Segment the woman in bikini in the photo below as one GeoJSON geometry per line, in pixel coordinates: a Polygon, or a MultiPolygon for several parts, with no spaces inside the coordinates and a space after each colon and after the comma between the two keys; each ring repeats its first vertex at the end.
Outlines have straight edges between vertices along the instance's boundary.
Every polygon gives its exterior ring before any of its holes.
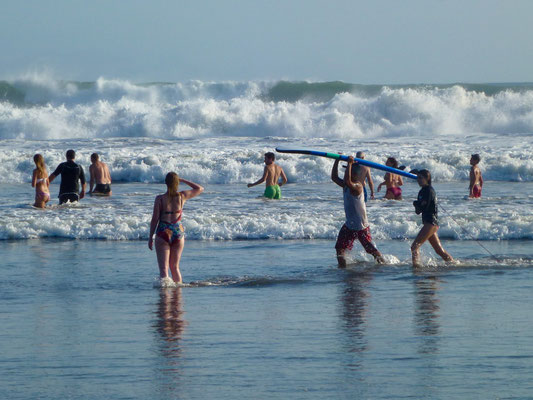
{"type": "Polygon", "coordinates": [[[35,202],[33,206],[39,208],[45,208],[46,204],[50,199],[49,186],[48,174],[44,160],[43,156],[40,154],[35,154],[33,158],[36,167],[33,171],[32,180],[32,187],[35,187],[35,202]]]}
{"type": "MultiPolygon", "coordinates": [[[[384,181],[379,185],[377,191],[379,192],[382,185],[386,185],[387,189],[386,193],[384,197],[386,199],[402,200],[402,189],[399,187],[403,185],[403,178],[399,175],[387,172],[384,177],[384,181]]],[[[386,165],[398,169],[398,161],[393,157],[389,157],[386,162],[386,165]]]]}
{"type": "Polygon", "coordinates": [[[195,197],[202,193],[204,188],[197,184],[181,178],[175,172],[171,172],[166,175],[165,181],[167,188],[167,192],[157,196],[155,200],[150,228],[150,233],[148,246],[152,251],[154,242],[153,236],[156,234],[155,245],[161,280],[168,277],[169,266],[174,283],[182,283],[182,279],[179,267],[179,263],[184,246],[185,236],[182,224],[183,207],[186,201],[195,197]],[[186,184],[192,188],[192,190],[178,191],[180,182],[186,184]]]}

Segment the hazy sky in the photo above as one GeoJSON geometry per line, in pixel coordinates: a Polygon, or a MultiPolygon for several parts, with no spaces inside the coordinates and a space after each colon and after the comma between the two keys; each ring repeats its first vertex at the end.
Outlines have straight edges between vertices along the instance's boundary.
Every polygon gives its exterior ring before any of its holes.
{"type": "Polygon", "coordinates": [[[304,79],[324,81],[339,80],[355,83],[438,83],[461,82],[510,82],[533,81],[533,0],[399,0],[337,1],[299,0],[265,1],[243,0],[184,1],[48,0],[2,0],[0,18],[0,79],[11,79],[28,73],[45,71],[60,79],[94,80],[99,77],[131,79],[135,81],[240,80],[304,79]]]}

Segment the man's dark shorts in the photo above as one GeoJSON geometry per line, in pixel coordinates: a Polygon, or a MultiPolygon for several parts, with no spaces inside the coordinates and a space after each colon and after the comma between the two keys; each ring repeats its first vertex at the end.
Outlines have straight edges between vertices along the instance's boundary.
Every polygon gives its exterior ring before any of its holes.
{"type": "Polygon", "coordinates": [[[108,194],[112,191],[111,190],[110,184],[96,184],[95,189],[94,187],[93,193],[108,194]]]}
{"type": "Polygon", "coordinates": [[[59,195],[59,204],[61,204],[65,203],[69,201],[71,202],[75,202],[79,201],[79,195],[75,193],[65,193],[59,195]]]}

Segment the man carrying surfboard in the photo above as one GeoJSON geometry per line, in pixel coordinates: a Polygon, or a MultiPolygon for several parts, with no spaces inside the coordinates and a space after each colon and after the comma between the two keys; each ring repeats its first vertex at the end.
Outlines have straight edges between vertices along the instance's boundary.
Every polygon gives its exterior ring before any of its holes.
{"type": "Polygon", "coordinates": [[[346,221],[339,232],[335,248],[336,248],[338,264],[339,268],[346,268],[346,262],[345,254],[347,250],[352,250],[355,239],[358,239],[366,252],[372,255],[378,263],[384,263],[383,257],[372,242],[371,235],[366,213],[366,208],[364,200],[363,186],[352,174],[352,167],[354,163],[354,158],[350,156],[348,159],[348,166],[345,172],[344,179],[339,179],[338,172],[339,159],[336,159],[333,165],[331,173],[331,178],[334,183],[343,188],[344,208],[345,209],[346,221]]]}
{"type": "Polygon", "coordinates": [[[267,184],[265,189],[264,196],[270,199],[281,199],[281,191],[280,187],[286,183],[287,183],[287,178],[281,166],[275,164],[275,154],[271,152],[267,152],[264,156],[264,160],[265,166],[263,176],[257,181],[253,183],[247,184],[248,188],[258,185],[264,182],[267,184]],[[279,183],[279,178],[283,179],[281,183],[279,183]]]}

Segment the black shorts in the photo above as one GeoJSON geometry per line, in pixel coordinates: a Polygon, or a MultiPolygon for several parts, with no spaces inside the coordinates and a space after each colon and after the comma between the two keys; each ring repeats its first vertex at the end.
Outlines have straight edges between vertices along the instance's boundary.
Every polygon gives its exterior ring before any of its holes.
{"type": "Polygon", "coordinates": [[[95,189],[94,187],[93,193],[98,193],[107,194],[111,192],[111,189],[110,184],[96,184],[95,189]]]}
{"type": "Polygon", "coordinates": [[[75,202],[79,201],[79,195],[76,193],[65,193],[59,195],[59,204],[62,204],[68,202],[66,201],[75,202]]]}

